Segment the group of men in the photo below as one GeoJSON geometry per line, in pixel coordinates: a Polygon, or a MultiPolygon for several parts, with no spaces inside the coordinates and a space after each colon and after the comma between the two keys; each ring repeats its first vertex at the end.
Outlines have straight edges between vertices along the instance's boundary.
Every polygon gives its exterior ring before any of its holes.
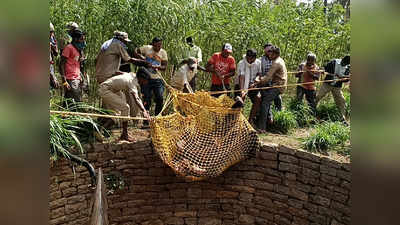
{"type": "MultiPolygon", "coordinates": [[[[271,108],[273,101],[277,110],[282,110],[282,103],[281,94],[284,94],[288,74],[284,60],[280,56],[280,48],[268,43],[264,47],[264,55],[258,59],[256,49],[249,49],[237,65],[232,55],[233,49],[232,45],[228,43],[223,44],[221,51],[213,54],[204,67],[199,65],[202,61],[202,53],[200,48],[193,43],[192,37],[186,38],[187,47],[182,62],[180,62],[171,79],[171,86],[185,92],[195,92],[196,72],[201,70],[212,74],[210,91],[225,91],[230,90],[231,77],[235,77],[235,96],[237,100],[242,101],[248,96],[253,104],[248,120],[256,127],[259,132],[264,132],[269,124],[273,123],[271,108]],[[245,91],[255,87],[263,89],[245,91]]],[[[154,115],[158,115],[162,112],[165,86],[161,72],[166,70],[168,63],[168,54],[162,47],[162,39],[158,37],[153,38],[151,44],[142,46],[128,53],[127,43],[131,42],[126,32],[115,31],[112,38],[103,43],[96,58],[95,76],[99,86],[98,92],[102,100],[103,108],[109,109],[122,116],[137,116],[140,109],[146,118],[150,119],[150,110],[153,98],[155,102],[155,110],[154,115]],[[136,73],[129,72],[131,68],[123,69],[129,62],[139,67],[136,73]]],[[[85,38],[85,33],[81,31],[76,23],[68,23],[67,30],[70,40],[62,40],[66,44],[60,45],[61,61],[59,68],[65,92],[65,97],[73,99],[77,102],[81,101],[82,83],[82,65],[85,60],[83,51],[86,45],[85,38]]],[[[299,101],[305,96],[314,114],[319,100],[331,91],[345,121],[345,103],[341,88],[342,82],[328,82],[323,84],[317,95],[314,81],[319,79],[321,72],[316,64],[316,56],[311,53],[307,55],[307,60],[299,66],[299,72],[295,74],[301,84],[297,88],[297,97],[299,101]]],[[[326,80],[347,76],[351,57],[347,56],[342,59],[334,60],[328,63],[325,69],[328,73],[326,80]]],[[[57,44],[54,35],[54,27],[50,24],[50,61],[52,66],[57,48],[57,44]]],[[[131,141],[132,139],[128,133],[128,121],[123,119],[121,139],[131,141]]],[[[59,85],[51,67],[50,80],[55,87],[59,85]]],[[[109,120],[103,125],[110,128],[115,121],[109,120]]],[[[215,93],[211,95],[218,98],[221,94],[215,93]]],[[[148,126],[148,120],[145,120],[143,126],[148,126]]]]}

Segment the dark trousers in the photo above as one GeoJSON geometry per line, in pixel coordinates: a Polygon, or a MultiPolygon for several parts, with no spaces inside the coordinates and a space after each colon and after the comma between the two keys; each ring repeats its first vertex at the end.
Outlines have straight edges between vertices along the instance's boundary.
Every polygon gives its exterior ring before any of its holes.
{"type": "Polygon", "coordinates": [[[196,90],[196,79],[197,75],[195,75],[189,83],[194,93],[196,90]]]}
{"type": "Polygon", "coordinates": [[[266,125],[269,115],[269,113],[271,117],[272,115],[270,111],[271,106],[273,100],[279,96],[280,92],[278,88],[271,88],[273,89],[262,90],[261,93],[261,99],[260,116],[258,117],[257,126],[259,129],[266,130],[266,125]]]}
{"type": "MultiPolygon", "coordinates": [[[[210,88],[210,91],[225,91],[223,87],[223,85],[216,85],[212,84],[210,88]]],[[[224,93],[219,93],[217,94],[212,94],[211,96],[218,98],[219,96],[223,94],[224,93]]],[[[230,90],[230,86],[229,84],[225,84],[226,91],[230,90]]],[[[230,97],[230,93],[226,93],[229,97],[230,97]]]]}
{"type": "Polygon", "coordinates": [[[142,88],[142,92],[144,97],[144,105],[146,110],[149,111],[151,106],[153,95],[154,93],[154,99],[156,103],[155,114],[156,115],[157,115],[161,112],[163,104],[163,100],[164,86],[163,81],[160,79],[151,79],[145,84],[144,84],[142,88]]]}
{"type": "Polygon", "coordinates": [[[67,99],[74,99],[75,102],[81,102],[82,91],[81,86],[81,80],[77,79],[73,80],[66,80],[68,83],[70,87],[69,91],[68,89],[64,87],[65,93],[64,97],[67,99]]]}
{"type": "Polygon", "coordinates": [[[313,114],[317,113],[316,112],[316,91],[314,90],[309,90],[304,88],[300,86],[297,86],[296,92],[297,96],[297,100],[298,102],[302,102],[304,95],[305,95],[307,101],[311,109],[313,114]]]}

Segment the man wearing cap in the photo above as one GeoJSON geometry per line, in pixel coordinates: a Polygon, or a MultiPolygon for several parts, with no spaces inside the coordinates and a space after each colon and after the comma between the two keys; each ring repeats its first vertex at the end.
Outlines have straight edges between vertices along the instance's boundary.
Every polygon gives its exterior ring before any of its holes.
{"type": "MultiPolygon", "coordinates": [[[[99,52],[96,58],[96,65],[95,72],[97,83],[100,84],[110,78],[114,76],[125,74],[119,70],[120,66],[122,60],[129,63],[133,63],[137,65],[141,65],[145,64],[145,61],[140,59],[130,57],[127,51],[127,43],[131,41],[128,37],[128,33],[120,31],[115,31],[113,38],[103,43],[99,52]]],[[[138,111],[137,110],[138,108],[134,100],[129,93],[124,93],[120,92],[121,98],[125,96],[126,101],[129,105],[131,110],[130,115],[137,115],[138,111]]],[[[107,104],[103,104],[103,108],[108,108],[107,104]]]]}
{"type": "MultiPolygon", "coordinates": [[[[273,47],[271,50],[271,55],[272,63],[271,67],[266,75],[260,78],[260,80],[256,80],[255,83],[258,86],[262,86],[268,83],[271,83],[271,86],[279,86],[286,85],[287,81],[287,71],[286,66],[284,60],[280,56],[280,49],[277,47],[273,47]]],[[[260,115],[257,122],[257,126],[260,132],[265,132],[267,122],[268,114],[270,111],[270,106],[272,102],[278,95],[283,93],[286,87],[276,87],[268,89],[261,91],[262,100],[261,103],[260,115]]]]}
{"type": "MultiPolygon", "coordinates": [[[[141,47],[136,49],[135,53],[143,59],[152,64],[146,68],[142,68],[144,72],[138,71],[138,77],[143,77],[148,80],[142,87],[142,92],[144,96],[144,102],[146,110],[150,111],[153,95],[154,94],[156,106],[155,109],[155,115],[157,115],[161,112],[163,104],[164,84],[162,78],[161,71],[165,71],[167,67],[168,61],[168,56],[166,51],[162,47],[162,39],[158,37],[154,37],[150,45],[145,45],[141,47]]],[[[147,123],[144,124],[147,125],[147,123]]]]}
{"type": "Polygon", "coordinates": [[[66,30],[62,37],[61,38],[59,45],[60,51],[62,54],[63,49],[69,44],[72,42],[72,37],[71,35],[73,31],[79,28],[78,24],[75,22],[68,22],[66,26],[66,30]]]}
{"type": "Polygon", "coordinates": [[[190,79],[191,81],[194,77],[197,71],[197,59],[193,57],[189,57],[185,62],[174,75],[171,80],[171,86],[181,91],[192,93],[193,93],[193,91],[190,85],[190,79]]]}
{"type": "Polygon", "coordinates": [[[314,115],[316,112],[316,89],[314,81],[319,79],[320,74],[318,65],[316,63],[316,55],[310,52],[307,56],[307,60],[299,65],[298,73],[294,75],[298,78],[298,83],[305,83],[307,84],[298,85],[296,89],[296,98],[298,102],[302,102],[305,95],[307,101],[314,115]]]}
{"type": "Polygon", "coordinates": [[[80,102],[82,93],[81,86],[81,80],[82,82],[80,67],[80,63],[82,55],[81,54],[86,45],[85,40],[85,36],[83,32],[77,29],[71,33],[72,40],[71,44],[66,45],[62,52],[60,66],[60,72],[65,92],[65,99],[72,99],[76,102],[80,102]]]}
{"type": "MultiPolygon", "coordinates": [[[[207,72],[212,72],[212,82],[211,86],[210,91],[221,91],[230,90],[230,78],[235,75],[236,66],[235,59],[231,56],[232,52],[232,45],[226,42],[222,47],[221,52],[214,53],[207,63],[206,68],[207,72]]],[[[218,97],[222,94],[211,94],[215,97],[218,97]]]]}
{"type": "MultiPolygon", "coordinates": [[[[99,95],[101,96],[103,103],[107,105],[109,109],[113,110],[116,115],[125,116],[129,116],[131,110],[131,106],[127,103],[125,99],[120,93],[123,92],[127,93],[135,100],[136,106],[142,110],[144,116],[148,119],[150,119],[148,112],[145,109],[139,96],[138,91],[139,85],[135,73],[125,73],[121,75],[114,76],[101,83],[99,89],[99,95]]],[[[120,139],[128,141],[133,141],[132,137],[128,133],[128,121],[124,119],[122,122],[122,131],[120,139]]],[[[103,126],[108,128],[108,125],[103,126]]]]}

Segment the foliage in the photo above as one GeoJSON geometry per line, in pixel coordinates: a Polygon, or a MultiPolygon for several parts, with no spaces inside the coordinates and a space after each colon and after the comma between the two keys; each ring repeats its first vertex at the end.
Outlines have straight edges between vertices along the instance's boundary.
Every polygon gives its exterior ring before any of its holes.
{"type": "MultiPolygon", "coordinates": [[[[342,120],[342,117],[338,107],[336,105],[333,98],[326,98],[329,96],[326,96],[324,100],[320,102],[317,108],[317,117],[322,120],[327,121],[331,121],[333,122],[342,120]]],[[[346,103],[346,112],[349,116],[350,114],[351,109],[350,98],[350,93],[346,91],[343,91],[346,103]]]]}
{"type": "MultiPolygon", "coordinates": [[[[59,156],[68,157],[68,152],[73,148],[77,148],[81,154],[84,150],[82,146],[82,142],[88,142],[92,138],[93,132],[100,132],[100,129],[97,123],[94,119],[90,117],[78,116],[65,116],[54,114],[50,114],[50,133],[49,137],[50,145],[50,156],[52,160],[57,160],[59,156]]],[[[103,110],[97,109],[84,103],[76,103],[71,105],[67,108],[63,108],[54,103],[50,105],[50,109],[62,109],[72,111],[86,111],[91,110],[100,113],[104,112],[103,110]]],[[[53,102],[54,100],[50,101],[53,102]]]]}
{"type": "MultiPolygon", "coordinates": [[[[102,43],[111,38],[114,30],[123,30],[129,33],[129,37],[132,41],[131,48],[140,46],[149,43],[154,36],[161,36],[164,40],[163,46],[168,53],[169,63],[169,68],[165,78],[169,79],[172,69],[172,65],[176,65],[182,58],[182,54],[185,48],[184,37],[193,36],[196,45],[202,47],[204,63],[215,52],[220,51],[223,42],[230,42],[234,48],[234,56],[237,60],[241,59],[247,48],[254,47],[262,54],[262,47],[265,42],[271,42],[281,47],[282,55],[286,62],[289,69],[294,68],[305,56],[310,50],[318,55],[318,63],[322,64],[329,59],[340,57],[350,51],[350,23],[342,21],[345,11],[341,5],[337,4],[329,6],[326,15],[324,11],[323,1],[316,1],[310,5],[303,4],[299,6],[292,0],[281,0],[279,4],[271,0],[264,1],[248,0],[164,0],[114,0],[110,1],[102,0],[50,0],[50,19],[56,27],[56,34],[59,38],[65,31],[65,24],[69,21],[76,21],[87,34],[88,46],[86,50],[89,74],[93,74],[94,62],[96,56],[102,43]]],[[[207,89],[210,81],[209,74],[201,72],[198,76],[198,84],[200,89],[207,89]]]]}
{"type": "Polygon", "coordinates": [[[297,123],[299,127],[308,127],[316,122],[315,120],[315,116],[313,114],[311,109],[308,104],[306,104],[302,102],[297,101],[297,99],[296,98],[292,98],[289,102],[289,110],[293,112],[295,116],[297,123]]]}
{"type": "Polygon", "coordinates": [[[273,117],[274,121],[272,126],[271,128],[272,130],[280,133],[285,134],[289,133],[290,130],[297,127],[297,123],[295,114],[293,112],[285,110],[279,111],[274,111],[273,109],[273,117]]]}
{"type": "Polygon", "coordinates": [[[107,187],[108,192],[111,194],[112,194],[117,190],[122,190],[128,186],[129,185],[127,182],[126,178],[124,178],[121,174],[117,172],[112,172],[114,173],[106,174],[104,177],[105,183],[107,187]]]}
{"type": "Polygon", "coordinates": [[[313,134],[304,141],[304,147],[309,150],[314,151],[325,152],[329,149],[332,149],[338,146],[344,147],[345,143],[350,139],[350,128],[346,126],[339,122],[326,122],[316,126],[313,134]]]}

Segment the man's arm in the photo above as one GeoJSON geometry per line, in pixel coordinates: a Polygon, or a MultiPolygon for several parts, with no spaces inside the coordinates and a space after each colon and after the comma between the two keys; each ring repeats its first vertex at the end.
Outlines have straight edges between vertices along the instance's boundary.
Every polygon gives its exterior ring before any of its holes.
{"type": "Polygon", "coordinates": [[[267,74],[267,75],[261,78],[260,80],[260,84],[265,84],[272,80],[273,76],[277,71],[280,67],[280,64],[276,63],[273,63],[270,68],[270,69],[267,74]]]}
{"type": "Polygon", "coordinates": [[[139,107],[142,111],[144,115],[147,119],[150,119],[150,117],[143,104],[137,92],[131,92],[131,94],[132,94],[135,101],[139,107]]]}
{"type": "Polygon", "coordinates": [[[140,59],[145,60],[145,56],[143,56],[140,50],[140,48],[135,48],[134,52],[133,53],[133,57],[140,59]]]}
{"type": "Polygon", "coordinates": [[[64,86],[65,86],[69,91],[70,87],[67,81],[66,82],[65,71],[65,66],[67,59],[63,54],[61,57],[60,66],[59,70],[60,70],[61,77],[63,85],[64,86]]]}

